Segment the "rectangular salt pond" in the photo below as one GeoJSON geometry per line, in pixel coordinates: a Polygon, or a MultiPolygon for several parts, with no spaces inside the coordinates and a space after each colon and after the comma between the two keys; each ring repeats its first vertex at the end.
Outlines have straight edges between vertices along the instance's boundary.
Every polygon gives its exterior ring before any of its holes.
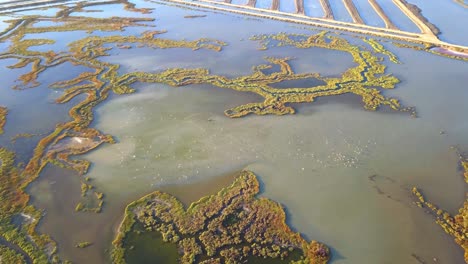
{"type": "Polygon", "coordinates": [[[324,15],[323,9],[319,1],[320,0],[304,0],[304,7],[305,15],[312,17],[323,17],[324,15]]]}
{"type": "Polygon", "coordinates": [[[232,0],[231,3],[231,4],[238,5],[246,5],[248,2],[248,0],[232,0]]]}
{"type": "Polygon", "coordinates": [[[369,2],[368,0],[352,0],[365,24],[367,25],[384,28],[385,27],[385,23],[384,22],[373,8],[369,2]]]}
{"type": "Polygon", "coordinates": [[[411,32],[420,33],[420,31],[416,25],[391,1],[387,0],[377,0],[377,1],[391,21],[401,30],[411,32]]]}
{"type": "Polygon", "coordinates": [[[295,0],[279,0],[280,2],[280,4],[279,11],[289,13],[296,13],[296,11],[295,0]]]}
{"type": "Polygon", "coordinates": [[[330,5],[334,16],[334,19],[337,20],[345,22],[353,22],[352,18],[346,8],[342,0],[329,0],[330,5]]]}
{"type": "Polygon", "coordinates": [[[255,6],[256,8],[267,9],[271,9],[273,0],[257,0],[255,6]]]}

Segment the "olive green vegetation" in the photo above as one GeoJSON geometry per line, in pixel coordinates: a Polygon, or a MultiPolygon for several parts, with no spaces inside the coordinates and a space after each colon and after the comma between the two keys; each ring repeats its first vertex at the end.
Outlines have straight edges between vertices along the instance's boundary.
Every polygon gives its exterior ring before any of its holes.
{"type": "Polygon", "coordinates": [[[397,64],[401,64],[396,55],[385,49],[383,45],[376,40],[371,38],[363,38],[363,41],[367,43],[373,48],[376,53],[380,53],[385,55],[388,56],[391,61],[397,64]]]}
{"type": "Polygon", "coordinates": [[[128,264],[150,264],[154,263],[177,264],[179,259],[177,244],[165,242],[160,232],[154,231],[148,231],[143,228],[141,224],[137,224],[126,234],[125,243],[127,249],[125,259],[128,264]]]}
{"type": "MultiPolygon", "coordinates": [[[[453,216],[449,213],[439,208],[431,202],[427,202],[420,190],[415,187],[411,190],[417,199],[416,203],[419,207],[424,208],[428,208],[430,213],[436,218],[436,223],[442,227],[446,233],[454,237],[456,243],[462,247],[465,252],[464,258],[466,263],[468,263],[468,197],[464,202],[463,207],[459,208],[459,212],[457,215],[453,216]]],[[[464,172],[464,178],[466,183],[468,183],[468,160],[460,154],[460,162],[464,172]]]]}
{"type": "MultiPolygon", "coordinates": [[[[255,111],[259,108],[263,110],[268,107],[273,109],[272,112],[279,114],[294,113],[294,109],[284,105],[287,103],[312,102],[317,97],[337,95],[349,93],[355,94],[361,96],[366,109],[371,110],[375,110],[380,106],[385,105],[395,110],[402,110],[407,111],[412,109],[401,107],[397,99],[384,97],[377,87],[388,89],[392,89],[399,81],[396,77],[388,74],[384,74],[386,66],[381,63],[382,59],[373,55],[372,52],[351,44],[346,40],[337,36],[327,34],[327,32],[324,32],[314,35],[290,34],[282,33],[274,35],[265,35],[255,36],[250,39],[259,41],[264,49],[276,46],[293,46],[299,48],[307,48],[316,47],[336,50],[350,53],[357,66],[349,69],[342,74],[340,78],[329,78],[323,77],[316,73],[310,74],[294,74],[291,69],[286,59],[277,59],[273,61],[281,66],[281,73],[286,76],[281,80],[309,78],[313,77],[325,82],[327,84],[308,88],[271,89],[267,88],[262,89],[271,91],[267,99],[261,106],[257,105],[255,111]]],[[[261,71],[254,73],[263,77],[261,71]]],[[[268,76],[274,76],[279,74],[273,74],[268,76]]],[[[260,66],[266,68],[268,65],[260,66]]],[[[383,45],[381,48],[384,51],[383,45]]]]}
{"type": "Polygon", "coordinates": [[[185,209],[181,202],[169,194],[157,191],[148,195],[128,205],[125,211],[125,216],[119,228],[118,233],[113,243],[114,247],[112,254],[112,263],[131,263],[136,254],[131,253],[135,245],[135,233],[158,232],[165,243],[177,245],[179,263],[241,263],[253,257],[277,259],[288,259],[288,263],[327,263],[330,257],[329,249],[324,245],[314,241],[308,242],[298,233],[292,231],[286,223],[286,215],[281,205],[275,202],[265,198],[256,197],[259,191],[259,184],[254,174],[249,171],[242,171],[239,177],[228,187],[221,190],[216,194],[202,198],[185,209]],[[295,251],[300,253],[295,260],[287,258],[295,251]]]}
{"type": "Polygon", "coordinates": [[[92,243],[90,242],[84,241],[86,242],[81,242],[75,245],[75,247],[80,248],[86,248],[92,245],[92,243]]]}
{"type": "Polygon", "coordinates": [[[2,245],[0,245],[0,263],[1,263],[9,264],[7,263],[15,264],[25,264],[26,262],[22,255],[18,253],[14,250],[2,245]]]}
{"type": "MultiPolygon", "coordinates": [[[[397,99],[384,97],[377,87],[391,90],[400,81],[395,77],[385,73],[385,66],[380,63],[383,59],[373,55],[371,51],[365,50],[351,44],[345,39],[324,32],[314,35],[285,34],[254,36],[252,40],[259,41],[264,49],[268,48],[273,41],[278,46],[290,45],[299,48],[309,48],[314,47],[337,50],[350,53],[358,66],[347,70],[341,77],[326,78],[317,73],[295,74],[289,62],[290,58],[265,58],[269,64],[255,66],[251,75],[232,78],[210,74],[208,69],[170,69],[157,73],[135,72],[112,78],[111,83],[119,84],[119,91],[123,89],[123,92],[134,91],[128,86],[136,82],[150,82],[165,83],[175,86],[185,86],[191,84],[209,84],[221,88],[245,92],[251,92],[259,95],[264,98],[263,102],[250,103],[229,109],[225,111],[226,115],[233,118],[253,114],[261,115],[272,114],[278,115],[293,114],[296,110],[287,104],[312,102],[318,97],[338,95],[352,93],[361,96],[366,109],[375,110],[384,104],[395,110],[402,110],[407,111],[412,109],[401,107],[397,99]],[[277,89],[272,87],[274,84],[290,80],[305,80],[311,78],[315,78],[326,84],[302,88],[294,87],[277,89]],[[279,70],[266,75],[264,70],[270,69],[275,65],[279,66],[279,70]]],[[[391,53],[381,48],[382,52],[391,53]]]]}
{"type": "Polygon", "coordinates": [[[0,135],[3,134],[4,130],[3,130],[6,123],[6,118],[8,113],[8,109],[6,107],[0,106],[0,135]]]}

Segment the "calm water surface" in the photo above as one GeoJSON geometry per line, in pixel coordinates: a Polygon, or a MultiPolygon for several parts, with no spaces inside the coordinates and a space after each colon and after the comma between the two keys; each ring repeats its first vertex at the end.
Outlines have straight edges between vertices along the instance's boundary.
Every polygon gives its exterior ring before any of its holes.
{"type": "MultiPolygon", "coordinates": [[[[113,97],[97,109],[93,126],[108,134],[114,135],[119,143],[104,146],[82,157],[94,162],[89,174],[92,184],[106,195],[104,209],[101,214],[77,213],[73,210],[80,197],[80,178],[73,173],[51,166],[47,167],[29,190],[33,197],[33,203],[47,211],[39,230],[50,234],[60,244],[60,253],[64,258],[80,263],[101,263],[107,260],[107,251],[126,204],[149,192],[163,188],[179,197],[187,204],[201,196],[212,193],[229,184],[234,172],[247,168],[256,173],[262,185],[262,196],[276,200],[286,206],[289,224],[308,238],[327,243],[333,250],[333,263],[415,263],[414,254],[428,263],[437,258],[440,263],[463,263],[463,252],[424,211],[414,206],[410,191],[413,186],[420,187],[428,199],[453,213],[461,206],[465,196],[466,188],[457,166],[458,158],[451,145],[468,150],[468,124],[466,120],[468,91],[463,85],[468,82],[468,64],[416,51],[387,47],[398,54],[404,64],[389,66],[389,71],[403,81],[394,91],[385,91],[385,95],[400,98],[403,104],[416,107],[419,119],[385,109],[375,112],[364,111],[359,97],[349,95],[319,99],[311,104],[295,105],[299,113],[288,116],[249,116],[238,119],[228,119],[222,111],[243,104],[261,100],[259,96],[203,85],[195,85],[176,88],[160,84],[136,84],[136,94],[113,97]],[[89,240],[95,244],[87,249],[75,249],[74,244],[89,240]],[[195,187],[186,187],[204,181],[195,187]]],[[[243,17],[154,5],[157,29],[169,29],[160,37],[178,39],[217,38],[230,44],[220,53],[208,50],[188,51],[183,49],[165,50],[142,49],[114,50],[104,61],[122,64],[121,71],[156,71],[172,67],[209,68],[212,73],[232,77],[250,74],[252,66],[265,63],[264,56],[293,57],[292,66],[296,72],[319,72],[326,76],[336,76],[354,65],[351,56],[340,52],[316,49],[303,50],[283,47],[260,51],[258,44],[249,40],[250,35],[277,32],[312,33],[283,23],[260,20],[247,20],[243,17]],[[208,14],[204,19],[183,19],[187,12],[191,14],[208,14]]],[[[49,103],[58,95],[43,86],[24,93],[20,100],[31,100],[42,106],[36,109],[40,116],[20,119],[28,110],[21,101],[15,101],[17,91],[6,90],[0,101],[12,109],[12,122],[26,123],[42,134],[67,118],[56,113],[69,108],[49,103]]],[[[125,34],[144,32],[148,28],[130,28],[125,34]]],[[[76,74],[64,65],[60,72],[69,72],[70,76],[60,75],[65,79],[76,74]]],[[[1,142],[16,133],[7,128],[1,142]]],[[[50,75],[43,74],[41,78],[54,78],[53,70],[50,75]]],[[[96,17],[103,13],[88,13],[96,17]]]]}

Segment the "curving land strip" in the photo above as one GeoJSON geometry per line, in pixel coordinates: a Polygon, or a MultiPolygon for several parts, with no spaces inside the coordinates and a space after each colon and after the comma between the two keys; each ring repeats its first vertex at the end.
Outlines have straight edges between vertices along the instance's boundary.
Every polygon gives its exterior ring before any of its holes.
{"type": "Polygon", "coordinates": [[[6,123],[6,118],[8,111],[8,109],[6,107],[0,106],[0,135],[4,133],[3,129],[6,123]]]}
{"type": "Polygon", "coordinates": [[[304,6],[303,1],[305,0],[295,0],[296,12],[298,14],[305,15],[304,8],[304,6]]]}
{"type": "Polygon", "coordinates": [[[454,0],[456,3],[465,8],[468,8],[468,4],[465,3],[464,0],[454,0]]]}
{"type": "Polygon", "coordinates": [[[347,10],[351,16],[353,20],[354,23],[360,24],[364,24],[364,22],[361,17],[356,7],[353,2],[353,0],[343,0],[343,2],[347,10]]]}
{"type": "Polygon", "coordinates": [[[328,0],[320,0],[320,3],[324,11],[324,17],[325,19],[329,19],[333,20],[334,18],[333,12],[331,8],[330,4],[328,0]]]}
{"type": "Polygon", "coordinates": [[[386,28],[397,30],[399,29],[396,26],[390,19],[382,8],[378,3],[376,0],[367,0],[376,12],[382,19],[384,22],[386,26],[386,28]]]}
{"type": "Polygon", "coordinates": [[[392,0],[403,13],[412,20],[421,31],[421,33],[428,35],[434,36],[434,37],[441,33],[440,32],[438,28],[427,20],[422,14],[420,9],[415,5],[409,3],[404,0],[392,0]]]}
{"type": "Polygon", "coordinates": [[[273,0],[272,3],[271,10],[278,11],[279,11],[279,0],[273,0]]]}

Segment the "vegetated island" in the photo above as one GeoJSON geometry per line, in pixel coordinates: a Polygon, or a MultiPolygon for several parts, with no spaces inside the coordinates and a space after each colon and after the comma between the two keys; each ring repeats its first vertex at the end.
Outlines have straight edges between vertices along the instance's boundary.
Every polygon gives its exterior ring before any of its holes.
{"type": "Polygon", "coordinates": [[[254,174],[249,171],[242,171],[240,175],[230,186],[223,189],[214,195],[204,197],[190,205],[187,209],[174,197],[166,193],[156,191],[128,205],[125,211],[125,215],[113,244],[112,261],[117,264],[128,263],[128,252],[133,250],[133,244],[143,232],[159,232],[163,241],[177,245],[179,263],[240,263],[257,258],[278,258],[290,263],[308,263],[312,264],[327,263],[330,257],[330,250],[324,245],[315,241],[308,242],[298,233],[293,232],[285,223],[286,215],[281,205],[268,199],[256,196],[259,192],[259,184],[254,174]],[[138,232],[132,239],[128,239],[131,232],[138,232]]]}
{"type": "MultiPolygon", "coordinates": [[[[417,200],[416,204],[420,207],[429,209],[429,211],[436,219],[436,223],[442,227],[446,233],[454,237],[456,243],[462,247],[465,252],[464,256],[466,264],[468,261],[468,197],[465,201],[463,207],[459,209],[459,213],[454,216],[426,200],[420,190],[415,187],[411,190],[418,200],[417,200]]],[[[466,183],[468,183],[468,159],[460,154],[460,160],[464,173],[463,172],[464,178],[466,183]]]]}
{"type": "Polygon", "coordinates": [[[8,113],[8,109],[6,107],[0,106],[0,135],[4,133],[4,127],[6,123],[6,118],[8,113]]]}

